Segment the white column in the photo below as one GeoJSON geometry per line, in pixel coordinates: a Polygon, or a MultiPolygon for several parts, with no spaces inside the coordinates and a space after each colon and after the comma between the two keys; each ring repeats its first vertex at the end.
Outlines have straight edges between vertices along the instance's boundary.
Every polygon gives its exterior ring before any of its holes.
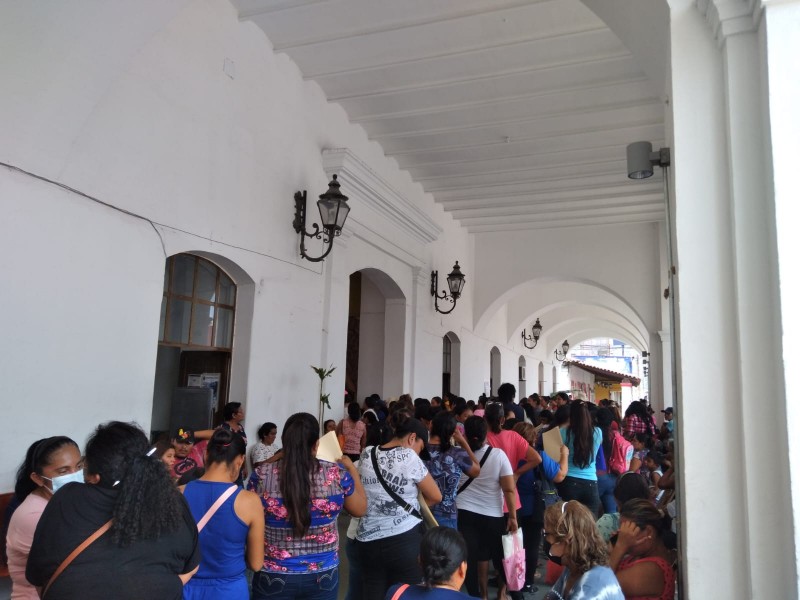
{"type": "Polygon", "coordinates": [[[780,344],[780,355],[770,366],[769,374],[763,373],[765,380],[777,371],[776,378],[784,386],[774,399],[774,420],[781,438],[786,437],[786,450],[782,439],[772,453],[779,460],[780,470],[773,470],[771,480],[780,484],[781,497],[774,511],[783,523],[785,535],[793,530],[793,547],[789,547],[782,535],[780,549],[785,555],[784,560],[792,559],[794,563],[781,574],[780,580],[786,582],[785,592],[781,597],[800,597],[800,460],[800,438],[795,430],[800,420],[800,381],[797,375],[800,370],[800,310],[800,284],[797,261],[800,256],[800,237],[797,232],[799,191],[796,163],[798,136],[800,132],[800,59],[800,2],[794,1],[764,2],[768,77],[769,138],[772,144],[771,161],[767,163],[767,179],[772,185],[773,203],[767,202],[764,210],[775,209],[775,219],[772,225],[775,229],[779,284],[778,299],[769,315],[774,340],[780,344]],[[789,485],[791,507],[785,506],[784,488],[789,485]]]}
{"type": "MultiPolygon", "coordinates": [[[[797,537],[791,503],[790,431],[795,426],[788,412],[781,368],[780,325],[777,316],[795,303],[778,302],[777,257],[797,261],[797,246],[776,253],[776,231],[783,227],[778,198],[779,170],[776,161],[774,193],[769,180],[770,158],[794,154],[799,120],[794,113],[798,99],[797,35],[800,18],[796,1],[780,7],[758,31],[760,13],[748,10],[745,2],[698,2],[709,23],[700,21],[691,1],[671,2],[672,73],[675,233],[677,265],[677,336],[679,356],[677,423],[680,463],[684,585],[689,597],[762,598],[798,598],[797,537]],[[766,123],[771,122],[773,135],[784,136],[786,147],[771,146],[766,123]],[[768,56],[770,79],[765,87],[768,56]]],[[[796,189],[794,167],[787,165],[784,182],[796,189]]],[[[786,202],[796,203],[797,192],[787,192],[786,202]]]]}
{"type": "Polygon", "coordinates": [[[677,317],[676,329],[679,369],[676,423],[681,489],[682,576],[687,598],[750,598],[747,540],[742,524],[746,513],[744,500],[743,453],[741,442],[741,398],[738,382],[732,372],[739,367],[736,330],[735,281],[729,195],[724,83],[721,53],[712,34],[691,0],[671,2],[671,48],[673,140],[672,194],[677,281],[674,289],[677,317]]]}

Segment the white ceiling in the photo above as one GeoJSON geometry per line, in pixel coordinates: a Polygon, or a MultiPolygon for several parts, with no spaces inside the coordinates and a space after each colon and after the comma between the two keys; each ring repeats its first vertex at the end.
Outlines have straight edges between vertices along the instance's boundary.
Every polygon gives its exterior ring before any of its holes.
{"type": "Polygon", "coordinates": [[[664,105],[630,53],[605,24],[579,0],[235,0],[242,19],[253,21],[264,30],[277,52],[286,53],[296,62],[305,78],[318,82],[330,101],[341,104],[353,122],[359,124],[450,213],[472,232],[517,230],[606,223],[658,221],[664,219],[662,183],[658,175],[647,181],[632,182],[626,178],[625,146],[632,141],[649,140],[657,147],[664,141],[664,105]]]}

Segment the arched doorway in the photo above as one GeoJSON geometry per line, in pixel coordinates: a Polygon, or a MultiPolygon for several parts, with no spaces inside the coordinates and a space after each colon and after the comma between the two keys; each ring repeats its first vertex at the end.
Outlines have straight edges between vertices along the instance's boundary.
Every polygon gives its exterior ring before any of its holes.
{"type": "Polygon", "coordinates": [[[406,297],[392,278],[381,270],[369,268],[350,274],[350,291],[345,385],[349,395],[358,399],[377,393],[383,398],[403,394],[406,311],[406,297]]]}
{"type": "Polygon", "coordinates": [[[557,385],[557,374],[558,374],[556,366],[552,366],[552,394],[555,394],[558,390],[557,385]]]}
{"type": "Polygon", "coordinates": [[[492,347],[490,354],[490,384],[491,396],[496,397],[498,388],[501,383],[501,353],[497,347],[492,347]]]}
{"type": "Polygon", "coordinates": [[[454,332],[449,332],[443,336],[443,357],[442,380],[442,395],[450,393],[458,396],[460,393],[460,341],[454,332]]]}
{"type": "MultiPolygon", "coordinates": [[[[240,315],[237,309],[240,299],[240,288],[232,273],[224,269],[210,257],[184,253],[169,257],[165,264],[151,420],[151,434],[155,436],[179,427],[205,429],[217,425],[221,420],[223,407],[230,399],[234,334],[234,323],[241,330],[240,315]]],[[[244,336],[241,344],[249,347],[249,336],[244,336]]],[[[244,283],[246,276],[236,278],[244,283]]],[[[236,266],[236,272],[244,273],[236,266]]]]}
{"type": "Polygon", "coordinates": [[[543,362],[540,361],[538,367],[538,392],[541,397],[545,394],[544,381],[544,367],[543,362]]]}
{"type": "Polygon", "coordinates": [[[526,382],[526,360],[524,356],[520,356],[519,360],[518,371],[518,397],[520,400],[524,397],[527,397],[526,382]]]}

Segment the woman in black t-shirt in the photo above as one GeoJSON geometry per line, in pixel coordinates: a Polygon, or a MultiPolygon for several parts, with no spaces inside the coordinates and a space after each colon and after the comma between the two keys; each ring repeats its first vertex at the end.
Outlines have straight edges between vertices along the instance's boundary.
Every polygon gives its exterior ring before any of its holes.
{"type": "Polygon", "coordinates": [[[34,586],[45,587],[65,558],[85,540],[111,519],[111,527],[74,559],[54,581],[46,596],[47,600],[139,599],[144,598],[181,599],[183,585],[196,571],[200,558],[197,529],[183,497],[173,484],[166,468],[149,448],[146,436],[138,426],[128,423],[112,422],[98,427],[87,443],[85,464],[86,484],[72,483],[61,488],[48,504],[36,528],[25,575],[34,586]]]}

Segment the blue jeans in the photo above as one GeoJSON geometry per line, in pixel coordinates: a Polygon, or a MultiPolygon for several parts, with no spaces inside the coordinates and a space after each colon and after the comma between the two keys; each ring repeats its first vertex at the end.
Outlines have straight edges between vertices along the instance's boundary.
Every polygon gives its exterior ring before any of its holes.
{"type": "Polygon", "coordinates": [[[597,480],[587,480],[568,476],[560,483],[556,485],[560,496],[565,501],[578,501],[585,505],[593,514],[597,518],[600,506],[600,500],[598,492],[597,480]]]}
{"type": "Polygon", "coordinates": [[[361,581],[362,575],[358,547],[358,543],[355,539],[345,538],[345,550],[349,565],[348,574],[349,585],[346,593],[345,600],[362,600],[362,586],[361,581]]]}
{"type": "Polygon", "coordinates": [[[616,500],[615,499],[613,493],[617,480],[617,476],[609,473],[604,475],[598,475],[597,485],[598,487],[598,492],[603,508],[604,513],[607,514],[617,512],[616,500]]]}
{"type": "Polygon", "coordinates": [[[325,571],[306,573],[272,573],[260,571],[254,575],[253,584],[253,600],[264,600],[268,599],[281,600],[337,600],[338,594],[338,567],[325,571]]]}
{"type": "Polygon", "coordinates": [[[435,515],[437,521],[439,526],[446,527],[454,529],[458,529],[457,523],[458,521],[457,517],[449,517],[451,518],[435,515]]]}

